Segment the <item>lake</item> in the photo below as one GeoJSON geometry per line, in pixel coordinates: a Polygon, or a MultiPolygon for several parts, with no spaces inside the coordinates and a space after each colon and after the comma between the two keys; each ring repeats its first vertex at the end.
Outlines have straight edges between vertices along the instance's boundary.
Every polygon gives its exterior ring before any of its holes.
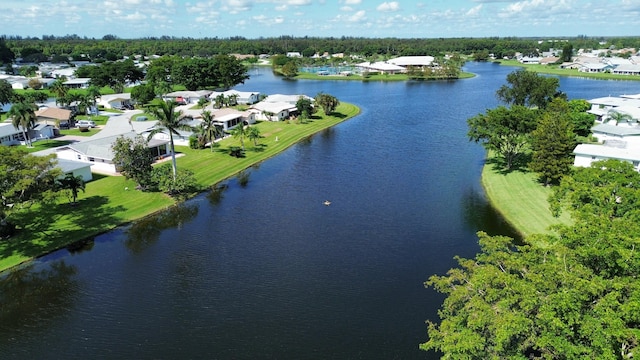
{"type": "MultiPolygon", "coordinates": [[[[297,144],[280,155],[248,170],[243,180],[231,178],[219,187],[163,214],[96,237],[84,247],[52,253],[0,278],[0,359],[90,358],[111,359],[437,359],[439,354],[418,351],[418,345],[426,340],[425,320],[436,320],[443,296],[422,285],[432,274],[443,274],[456,264],[453,256],[473,257],[478,250],[476,231],[513,235],[486,200],[479,182],[484,156],[483,147],[468,141],[466,119],[498,105],[494,93],[513,69],[488,63],[468,63],[464,70],[478,74],[470,80],[435,82],[286,81],[273,76],[269,69],[251,69],[251,79],[236,89],[271,94],[304,94],[313,96],[322,91],[361,107],[362,114],[297,144]]],[[[561,89],[571,98],[593,98],[601,96],[640,93],[640,83],[561,78],[561,89]]]]}

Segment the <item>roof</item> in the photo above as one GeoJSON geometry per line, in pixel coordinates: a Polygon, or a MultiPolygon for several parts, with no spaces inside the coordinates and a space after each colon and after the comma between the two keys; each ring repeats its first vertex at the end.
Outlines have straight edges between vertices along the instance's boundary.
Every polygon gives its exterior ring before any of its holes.
{"type": "Polygon", "coordinates": [[[636,126],[619,126],[607,124],[599,124],[592,127],[591,131],[595,133],[599,133],[620,136],[636,136],[640,135],[640,127],[636,126]]]}
{"type": "Polygon", "coordinates": [[[578,144],[572,153],[579,155],[594,156],[602,158],[606,158],[630,161],[640,161],[640,152],[627,149],[607,146],[603,145],[585,144],[578,144]]]}
{"type": "MultiPolygon", "coordinates": [[[[129,132],[127,133],[104,137],[73,143],[60,148],[60,150],[69,149],[85,155],[91,157],[109,160],[113,159],[113,152],[111,147],[118,137],[122,136],[126,138],[134,138],[138,135],[134,132],[129,132]]],[[[170,142],[168,140],[154,139],[149,140],[149,147],[153,147],[170,142]]]]}
{"type": "Polygon", "coordinates": [[[209,90],[188,91],[184,90],[186,91],[176,91],[168,93],[163,96],[168,97],[183,97],[187,98],[206,97],[213,92],[209,90]]]}
{"type": "Polygon", "coordinates": [[[295,95],[294,95],[273,94],[266,97],[262,102],[281,103],[283,103],[296,104],[298,100],[302,97],[309,100],[314,101],[314,99],[306,95],[301,94],[295,95]]]}
{"type": "Polygon", "coordinates": [[[394,58],[387,61],[387,63],[399,66],[430,66],[435,59],[433,56],[403,56],[394,58]]]}
{"type": "Polygon", "coordinates": [[[236,95],[240,98],[249,98],[254,95],[259,95],[259,92],[243,92],[235,90],[229,90],[222,92],[218,92],[214,91],[208,96],[213,99],[221,94],[227,97],[231,95],[236,95]]]}
{"type": "Polygon", "coordinates": [[[114,94],[102,95],[99,100],[101,102],[108,102],[106,103],[116,100],[130,100],[131,98],[131,93],[116,93],[118,94],[114,94]]]}
{"type": "Polygon", "coordinates": [[[89,78],[74,78],[76,79],[71,79],[64,82],[65,85],[78,84],[85,84],[89,83],[91,79],[89,78]]]}
{"type": "Polygon", "coordinates": [[[372,63],[368,62],[364,62],[362,63],[356,64],[356,66],[369,69],[381,71],[404,71],[405,69],[404,67],[387,63],[385,62],[378,62],[372,63]]]}
{"type": "Polygon", "coordinates": [[[282,111],[289,110],[293,110],[298,109],[294,105],[284,102],[261,102],[254,104],[251,108],[261,111],[265,111],[273,113],[278,113],[282,111]]]}
{"type": "Polygon", "coordinates": [[[52,107],[44,108],[37,111],[35,113],[36,116],[41,117],[60,120],[69,120],[71,116],[72,112],[70,110],[52,107]]]}
{"type": "Polygon", "coordinates": [[[21,130],[17,129],[10,123],[0,123],[0,137],[10,136],[21,132],[21,130]]]}
{"type": "Polygon", "coordinates": [[[63,173],[70,173],[76,170],[92,166],[94,164],[86,162],[78,161],[63,159],[58,158],[57,160],[56,158],[57,163],[57,167],[61,169],[63,173]]]}

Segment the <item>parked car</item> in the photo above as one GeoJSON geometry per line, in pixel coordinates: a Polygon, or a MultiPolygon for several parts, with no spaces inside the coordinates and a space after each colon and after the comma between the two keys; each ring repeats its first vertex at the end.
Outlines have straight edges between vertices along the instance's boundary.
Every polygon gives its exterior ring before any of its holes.
{"type": "Polygon", "coordinates": [[[94,121],[86,120],[81,120],[76,122],[76,127],[79,128],[95,128],[96,126],[95,122],[94,121]]]}

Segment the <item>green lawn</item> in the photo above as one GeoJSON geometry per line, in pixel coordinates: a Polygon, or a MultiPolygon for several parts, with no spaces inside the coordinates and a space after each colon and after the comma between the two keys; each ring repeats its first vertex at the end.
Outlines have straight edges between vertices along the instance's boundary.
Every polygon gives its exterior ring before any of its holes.
{"type": "Polygon", "coordinates": [[[523,64],[515,60],[501,60],[497,61],[502,65],[511,66],[516,66],[540,73],[563,76],[581,77],[605,80],[617,80],[640,81],[640,76],[626,75],[620,75],[608,73],[590,73],[580,72],[576,69],[562,69],[557,65],[523,64]]]}
{"type": "MultiPolygon", "coordinates": [[[[96,176],[95,180],[86,184],[86,193],[79,193],[78,206],[71,206],[66,199],[59,199],[57,203],[35,206],[16,215],[18,222],[30,224],[14,238],[0,241],[0,271],[7,269],[80,240],[108,231],[122,224],[127,223],[170,207],[176,204],[175,200],[163,194],[136,191],[134,183],[120,176],[96,176]]],[[[231,146],[239,146],[239,139],[228,138],[221,141],[219,147],[212,153],[210,149],[196,150],[185,147],[179,147],[175,150],[182,154],[178,159],[178,167],[192,170],[199,184],[203,190],[255,164],[275,155],[304,138],[341,122],[358,114],[360,110],[354,104],[342,103],[331,116],[318,115],[315,119],[307,123],[285,122],[262,122],[256,125],[260,128],[263,137],[257,146],[245,138],[246,158],[237,158],[227,155],[226,150],[231,146]]]]}
{"type": "Polygon", "coordinates": [[[545,187],[538,182],[535,174],[518,170],[506,173],[495,167],[490,157],[482,171],[482,184],[491,203],[518,232],[525,238],[530,235],[549,233],[548,227],[555,224],[570,224],[571,220],[568,212],[564,212],[559,218],[554,218],[550,212],[547,200],[552,188],[545,187]]]}
{"type": "MultiPolygon", "coordinates": [[[[357,75],[344,76],[342,75],[318,75],[313,73],[301,72],[293,79],[304,80],[346,80],[369,81],[408,81],[409,79],[406,74],[379,74],[371,75],[365,78],[361,76],[357,75]]],[[[460,72],[459,79],[471,78],[475,76],[474,74],[465,72],[460,72]]],[[[426,81],[439,81],[437,80],[423,80],[426,81]]]]}
{"type": "Polygon", "coordinates": [[[47,140],[40,140],[32,143],[33,146],[30,148],[24,147],[24,149],[28,152],[35,152],[48,149],[62,146],[67,145],[71,143],[71,141],[66,141],[51,139],[47,140]]]}

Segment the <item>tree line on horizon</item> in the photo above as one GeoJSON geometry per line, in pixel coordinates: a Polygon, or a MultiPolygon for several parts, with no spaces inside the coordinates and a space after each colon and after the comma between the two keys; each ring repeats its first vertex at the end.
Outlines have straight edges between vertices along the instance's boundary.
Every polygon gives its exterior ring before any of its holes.
{"type": "Polygon", "coordinates": [[[99,39],[83,37],[74,34],[59,37],[43,35],[42,38],[0,35],[0,62],[7,64],[20,57],[25,61],[85,60],[99,62],[120,59],[127,56],[140,55],[170,55],[206,57],[223,54],[247,54],[254,55],[267,54],[271,55],[292,52],[299,52],[305,57],[326,53],[331,54],[342,53],[346,55],[356,54],[367,57],[378,55],[395,56],[428,55],[436,56],[454,52],[469,55],[482,51],[493,54],[498,58],[513,56],[516,52],[528,55],[534,55],[552,48],[562,48],[562,44],[568,41],[572,44],[574,49],[596,49],[604,46],[618,48],[640,48],[640,37],[617,37],[613,38],[580,36],[569,38],[534,38],[512,37],[462,38],[387,38],[341,37],[297,37],[289,36],[249,39],[240,36],[225,38],[180,38],[167,36],[132,39],[122,39],[112,35],[106,35],[99,39]]]}

